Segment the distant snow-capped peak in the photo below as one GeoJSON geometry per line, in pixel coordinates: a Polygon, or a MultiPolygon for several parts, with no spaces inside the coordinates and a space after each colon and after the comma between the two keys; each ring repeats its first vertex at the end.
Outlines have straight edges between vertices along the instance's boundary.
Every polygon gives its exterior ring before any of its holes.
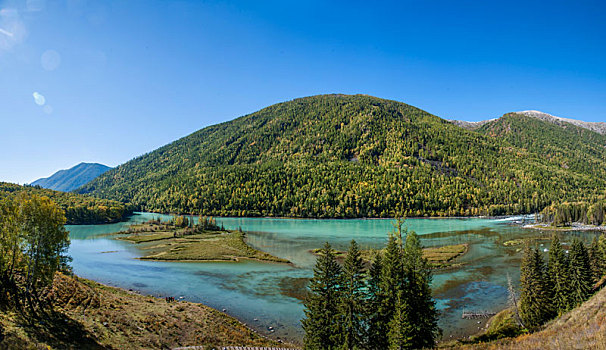
{"type": "MultiPolygon", "coordinates": [[[[600,134],[606,135],[606,122],[587,122],[574,119],[558,117],[550,114],[535,110],[526,110],[524,111],[514,112],[514,113],[557,124],[567,123],[596,132],[600,134]]],[[[499,118],[491,119],[473,122],[457,120],[448,120],[458,126],[468,129],[474,130],[479,128],[483,125],[498,119],[499,118]]]]}
{"type": "Polygon", "coordinates": [[[602,134],[606,134],[606,123],[602,122],[587,122],[574,119],[558,117],[550,114],[535,110],[528,110],[524,111],[514,112],[520,114],[527,116],[554,123],[560,122],[564,122],[572,124],[577,126],[583,128],[602,134]]]}

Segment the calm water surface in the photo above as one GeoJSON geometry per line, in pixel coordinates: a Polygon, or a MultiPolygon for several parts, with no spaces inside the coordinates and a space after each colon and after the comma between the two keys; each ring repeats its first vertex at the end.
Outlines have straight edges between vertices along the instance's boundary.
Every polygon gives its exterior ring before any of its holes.
{"type": "MultiPolygon", "coordinates": [[[[141,254],[134,244],[113,239],[106,234],[126,229],[130,224],[160,217],[167,221],[171,216],[139,212],[127,222],[107,225],[67,226],[72,241],[69,253],[73,258],[73,266],[75,274],[106,284],[139,291],[144,294],[181,297],[189,301],[200,302],[236,317],[262,333],[269,334],[268,327],[275,328],[272,336],[299,342],[302,338],[300,321],[303,316],[303,307],[300,299],[307,278],[311,277],[315,259],[309,250],[321,247],[326,240],[338,249],[346,249],[351,239],[355,238],[363,248],[381,248],[387,242],[387,233],[393,230],[393,220],[382,219],[336,220],[281,219],[263,218],[217,218],[217,222],[229,229],[241,228],[247,232],[248,241],[252,246],[293,262],[293,266],[250,261],[215,263],[164,262],[136,260],[141,254]]],[[[511,276],[516,286],[519,282],[519,247],[506,247],[503,243],[517,238],[547,234],[511,225],[520,218],[492,219],[471,218],[467,219],[407,219],[406,226],[420,235],[422,243],[425,247],[465,243],[469,244],[469,252],[459,260],[466,264],[460,269],[435,271],[433,282],[434,294],[441,312],[440,323],[445,338],[460,337],[474,333],[481,324],[474,320],[461,320],[462,309],[498,311],[507,306],[507,275],[511,276]]],[[[564,240],[574,233],[589,241],[594,234],[577,232],[565,235],[564,240]]]]}

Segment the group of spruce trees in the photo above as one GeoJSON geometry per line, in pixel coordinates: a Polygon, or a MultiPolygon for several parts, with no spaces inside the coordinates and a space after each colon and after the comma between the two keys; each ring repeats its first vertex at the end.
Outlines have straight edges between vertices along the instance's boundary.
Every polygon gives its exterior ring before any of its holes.
{"type": "Polygon", "coordinates": [[[395,232],[389,236],[388,244],[382,253],[377,253],[370,267],[366,269],[357,243],[353,239],[342,267],[336,260],[335,253],[328,242],[320,252],[309,287],[310,290],[305,302],[305,317],[302,322],[305,333],[304,343],[306,349],[413,349],[433,347],[440,332],[437,324],[438,316],[430,286],[431,278],[431,270],[424,256],[418,236],[413,232],[402,232],[402,222],[398,221],[395,232]]]}
{"type": "Polygon", "coordinates": [[[601,200],[574,202],[566,202],[553,204],[545,208],[541,212],[541,221],[548,223],[554,226],[568,226],[574,223],[581,223],[587,225],[591,225],[600,226],[606,224],[606,200],[601,200]]]}
{"type": "Polygon", "coordinates": [[[568,251],[564,250],[557,234],[554,233],[548,255],[548,261],[545,262],[539,249],[527,247],[524,253],[521,266],[520,286],[521,290],[519,310],[521,320],[524,326],[530,330],[535,330],[549,320],[579,305],[585,301],[592,295],[594,286],[606,273],[606,238],[603,234],[599,239],[595,238],[589,250],[578,238],[574,238],[568,251]]]}

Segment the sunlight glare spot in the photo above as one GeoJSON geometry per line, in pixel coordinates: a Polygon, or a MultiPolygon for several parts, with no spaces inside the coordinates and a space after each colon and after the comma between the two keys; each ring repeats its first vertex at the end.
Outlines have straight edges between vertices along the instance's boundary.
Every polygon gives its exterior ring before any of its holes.
{"type": "Polygon", "coordinates": [[[44,105],[46,101],[44,96],[41,94],[37,92],[34,92],[33,95],[34,100],[37,105],[42,106],[44,105]]]}

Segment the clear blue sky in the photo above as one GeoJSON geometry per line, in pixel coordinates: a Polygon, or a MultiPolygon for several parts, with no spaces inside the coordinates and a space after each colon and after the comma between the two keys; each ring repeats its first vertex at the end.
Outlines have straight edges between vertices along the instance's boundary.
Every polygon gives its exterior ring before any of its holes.
{"type": "Polygon", "coordinates": [[[236,118],[271,104],[303,96],[328,93],[364,93],[409,103],[444,118],[475,120],[497,117],[509,111],[536,109],[559,116],[591,121],[606,121],[606,6],[604,1],[408,1],[386,2],[354,1],[170,1],[0,0],[0,181],[26,183],[86,160],[115,166],[208,125],[236,118]]]}

